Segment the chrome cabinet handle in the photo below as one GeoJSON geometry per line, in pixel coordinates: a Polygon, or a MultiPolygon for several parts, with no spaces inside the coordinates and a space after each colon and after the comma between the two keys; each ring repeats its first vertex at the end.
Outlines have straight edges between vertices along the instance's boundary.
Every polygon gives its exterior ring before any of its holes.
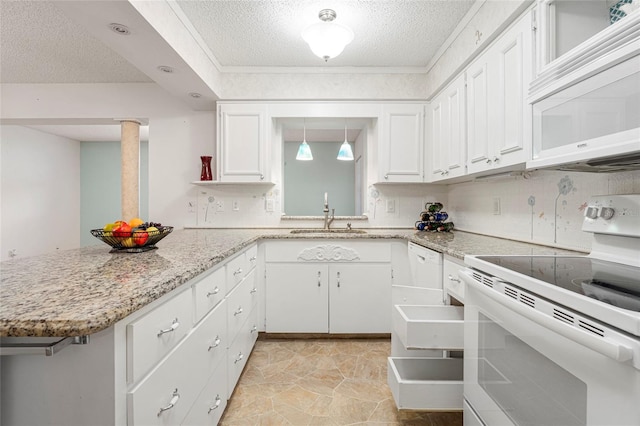
{"type": "Polygon", "coordinates": [[[218,294],[220,290],[218,286],[216,286],[213,290],[213,291],[207,293],[206,296],[207,297],[213,296],[218,294]]]}
{"type": "Polygon", "coordinates": [[[234,276],[242,273],[242,269],[240,268],[237,269],[237,270],[233,272],[233,274],[234,276]]]}
{"type": "Polygon", "coordinates": [[[253,294],[257,292],[257,288],[253,288],[250,292],[250,294],[253,294]]]}
{"type": "Polygon", "coordinates": [[[252,256],[249,260],[249,262],[251,262],[256,261],[257,257],[256,256],[252,256]]]}
{"type": "Polygon", "coordinates": [[[264,176],[262,173],[260,176],[260,180],[264,180],[264,176]]]}
{"type": "Polygon", "coordinates": [[[338,270],[337,275],[337,287],[340,287],[340,273],[338,270]]]}
{"type": "Polygon", "coordinates": [[[174,332],[179,326],[178,318],[175,318],[172,323],[172,324],[169,328],[160,330],[157,335],[159,337],[166,333],[174,332]]]}
{"type": "Polygon", "coordinates": [[[448,277],[449,280],[453,282],[461,283],[461,280],[458,278],[454,278],[453,275],[449,274],[448,277]]]}
{"type": "Polygon", "coordinates": [[[388,174],[385,174],[384,177],[385,180],[388,180],[388,174]]]}
{"type": "Polygon", "coordinates": [[[318,282],[317,284],[319,288],[321,285],[321,271],[318,271],[318,282]]]}
{"type": "Polygon", "coordinates": [[[236,309],[235,313],[234,311],[234,316],[235,316],[239,315],[243,313],[243,309],[240,305],[237,311],[236,309]]]}
{"type": "Polygon", "coordinates": [[[497,157],[494,157],[493,161],[496,163],[500,161],[500,158],[496,156],[497,157]]]}
{"type": "Polygon", "coordinates": [[[168,405],[164,407],[161,407],[158,413],[157,412],[157,417],[161,417],[159,416],[165,411],[169,410],[175,406],[179,400],[180,396],[178,392],[178,391],[177,387],[172,393],[172,397],[168,405]]]}
{"type": "Polygon", "coordinates": [[[486,162],[487,164],[491,164],[492,162],[492,160],[491,159],[487,159],[486,162]]]}
{"type": "Polygon", "coordinates": [[[241,351],[238,356],[234,361],[234,364],[240,362],[244,357],[244,356],[241,351]]]}
{"type": "Polygon", "coordinates": [[[258,332],[257,331],[257,327],[255,324],[250,331],[250,333],[258,332]]]}
{"type": "Polygon", "coordinates": [[[215,398],[215,402],[214,406],[209,408],[207,414],[212,413],[210,412],[216,409],[220,406],[221,402],[221,399],[218,393],[215,398]]]}
{"type": "Polygon", "coordinates": [[[221,344],[221,338],[220,340],[219,336],[216,336],[213,343],[208,347],[208,351],[209,351],[214,348],[219,346],[220,342],[221,344]]]}

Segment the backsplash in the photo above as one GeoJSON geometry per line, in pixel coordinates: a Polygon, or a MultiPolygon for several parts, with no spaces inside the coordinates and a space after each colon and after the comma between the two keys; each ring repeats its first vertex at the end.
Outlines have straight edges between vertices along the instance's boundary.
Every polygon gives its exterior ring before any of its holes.
{"type": "Polygon", "coordinates": [[[640,171],[604,174],[552,171],[535,171],[525,177],[513,177],[496,180],[479,181],[450,185],[448,193],[448,209],[457,229],[513,239],[586,251],[590,251],[592,235],[581,230],[584,210],[590,195],[640,193],[640,171]]]}

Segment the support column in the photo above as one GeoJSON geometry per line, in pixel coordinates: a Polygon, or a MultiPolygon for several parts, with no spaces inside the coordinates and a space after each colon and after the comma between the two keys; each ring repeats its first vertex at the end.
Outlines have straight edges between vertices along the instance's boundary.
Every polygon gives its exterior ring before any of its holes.
{"type": "Polygon", "coordinates": [[[139,217],[139,189],[140,137],[140,122],[136,120],[128,120],[120,120],[121,126],[121,198],[122,220],[128,221],[135,217],[139,217]]]}

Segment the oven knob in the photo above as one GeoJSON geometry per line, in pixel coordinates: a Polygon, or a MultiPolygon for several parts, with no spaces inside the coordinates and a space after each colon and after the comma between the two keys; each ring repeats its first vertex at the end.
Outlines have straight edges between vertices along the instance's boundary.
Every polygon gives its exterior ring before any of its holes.
{"type": "Polygon", "coordinates": [[[607,207],[603,207],[600,212],[600,216],[604,219],[606,220],[610,220],[614,215],[614,209],[612,208],[607,207]]]}
{"type": "Polygon", "coordinates": [[[598,216],[598,208],[596,207],[588,207],[585,212],[585,216],[588,218],[592,219],[596,219],[598,216]]]}

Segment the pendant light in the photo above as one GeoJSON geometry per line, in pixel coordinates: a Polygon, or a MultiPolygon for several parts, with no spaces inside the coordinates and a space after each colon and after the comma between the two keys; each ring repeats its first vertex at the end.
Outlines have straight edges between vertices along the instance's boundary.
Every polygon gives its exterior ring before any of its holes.
{"type": "Polygon", "coordinates": [[[296,160],[305,161],[309,161],[313,160],[313,156],[310,147],[306,141],[306,122],[303,121],[303,140],[299,147],[296,157],[296,160]]]}
{"type": "Polygon", "coordinates": [[[338,154],[337,159],[343,161],[353,161],[354,157],[352,149],[347,139],[347,124],[345,119],[345,139],[341,146],[338,154]]]}

